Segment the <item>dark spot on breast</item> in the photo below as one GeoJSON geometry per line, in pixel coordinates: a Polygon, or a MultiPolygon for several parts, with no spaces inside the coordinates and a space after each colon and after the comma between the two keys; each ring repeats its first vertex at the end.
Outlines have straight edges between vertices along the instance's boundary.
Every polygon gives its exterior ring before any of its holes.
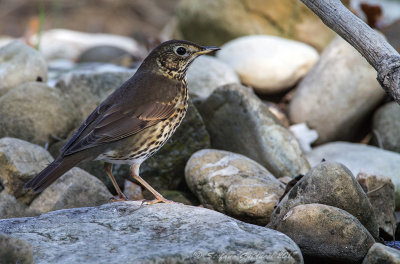
{"type": "Polygon", "coordinates": [[[43,81],[42,77],[38,76],[37,75],[36,82],[42,82],[43,81]]]}

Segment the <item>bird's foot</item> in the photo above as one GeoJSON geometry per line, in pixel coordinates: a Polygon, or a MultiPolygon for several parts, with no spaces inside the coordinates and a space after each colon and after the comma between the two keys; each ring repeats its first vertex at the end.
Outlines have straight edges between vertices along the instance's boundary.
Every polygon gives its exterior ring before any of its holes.
{"type": "Polygon", "coordinates": [[[129,199],[124,195],[126,194],[121,193],[121,194],[117,196],[119,197],[112,197],[110,200],[110,202],[116,202],[125,201],[129,201],[129,199]]]}
{"type": "Polygon", "coordinates": [[[159,203],[176,204],[181,204],[181,203],[170,200],[168,200],[161,196],[162,197],[156,197],[156,199],[152,200],[148,201],[150,200],[144,200],[142,201],[142,205],[151,205],[159,203]]]}

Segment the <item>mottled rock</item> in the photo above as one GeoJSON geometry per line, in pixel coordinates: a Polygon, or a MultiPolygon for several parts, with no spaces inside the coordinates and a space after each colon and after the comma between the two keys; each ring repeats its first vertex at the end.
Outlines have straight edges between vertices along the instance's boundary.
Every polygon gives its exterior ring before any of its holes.
{"type": "Polygon", "coordinates": [[[32,246],[26,242],[22,240],[2,234],[0,232],[0,262],[6,264],[16,263],[17,264],[33,264],[33,253],[32,246]]]}
{"type": "Polygon", "coordinates": [[[13,137],[22,139],[43,146],[47,143],[54,141],[54,138],[62,138],[67,136],[70,130],[76,126],[77,111],[75,109],[69,98],[65,97],[60,91],[54,88],[50,87],[43,83],[34,82],[26,83],[14,88],[6,94],[0,97],[0,137],[13,137]]]}
{"type": "Polygon", "coordinates": [[[378,226],[372,206],[367,196],[350,171],[344,165],[337,163],[323,162],[313,168],[289,191],[276,208],[271,216],[271,220],[268,226],[274,229],[280,224],[282,220],[294,206],[305,204],[318,203],[336,207],[344,210],[351,214],[359,220],[375,238],[378,238],[378,226]]]}
{"type": "Polygon", "coordinates": [[[266,168],[276,177],[288,176],[293,177],[297,175],[306,173],[309,169],[309,164],[302,152],[297,141],[294,137],[278,120],[268,109],[266,105],[246,87],[236,84],[231,84],[216,89],[198,108],[202,116],[208,131],[211,137],[211,144],[213,148],[226,150],[242,154],[256,161],[266,168]]]}
{"type": "Polygon", "coordinates": [[[198,150],[210,147],[210,137],[206,129],[202,118],[194,105],[190,101],[186,115],[181,124],[165,145],[152,157],[146,160],[142,165],[140,169],[140,175],[155,188],[160,189],[178,189],[184,182],[185,173],[184,172],[186,164],[192,154],[198,150]]]}
{"type": "Polygon", "coordinates": [[[301,253],[298,247],[292,240],[282,233],[266,228],[248,224],[235,220],[220,213],[202,208],[173,204],[158,204],[150,206],[141,206],[141,202],[126,202],[109,204],[98,207],[73,209],[51,212],[38,217],[7,220],[0,221],[0,231],[25,240],[34,247],[34,263],[128,263],[207,263],[211,262],[248,263],[303,263],[301,253]]]}
{"type": "Polygon", "coordinates": [[[373,121],[373,130],[376,137],[376,144],[387,150],[394,151],[400,153],[400,121],[399,117],[400,115],[400,106],[395,102],[391,102],[379,108],[377,112],[374,114],[373,121]]]}
{"type": "Polygon", "coordinates": [[[0,97],[13,88],[23,83],[36,81],[43,82],[47,82],[47,68],[46,61],[39,52],[20,41],[14,41],[0,48],[0,97]]]}
{"type": "Polygon", "coordinates": [[[208,208],[214,209],[244,221],[259,224],[268,224],[269,217],[284,191],[283,186],[272,174],[259,164],[241,155],[225,151],[207,149],[199,151],[192,155],[186,166],[185,173],[186,181],[192,192],[196,194],[202,204],[208,208]]]}
{"type": "Polygon", "coordinates": [[[349,44],[338,36],[323,52],[318,62],[298,85],[296,92],[289,106],[289,111],[290,119],[295,123],[301,123],[305,122],[311,128],[317,130],[319,137],[316,143],[319,144],[330,141],[337,140],[350,140],[354,138],[360,130],[361,126],[369,115],[381,101],[385,95],[383,90],[376,79],[377,74],[373,67],[349,44]]]}
{"type": "Polygon", "coordinates": [[[316,62],[319,56],[317,51],[313,48],[303,43],[278,37],[263,35],[257,35],[255,36],[247,36],[235,39],[223,45],[217,53],[217,57],[233,68],[237,73],[243,83],[252,87],[258,92],[266,94],[277,93],[284,91],[296,84],[300,78],[307,74],[307,73],[316,62]]]}
{"type": "Polygon", "coordinates": [[[140,200],[144,199],[142,192],[142,187],[137,184],[136,184],[129,180],[125,180],[124,185],[123,193],[125,194],[128,199],[133,201],[136,200],[140,200]]]}
{"type": "Polygon", "coordinates": [[[331,261],[335,263],[360,263],[367,253],[369,249],[375,242],[373,238],[362,224],[353,216],[344,210],[331,206],[320,204],[305,204],[303,205],[298,205],[292,208],[277,225],[276,230],[281,231],[293,239],[300,248],[306,261],[312,263],[325,263],[331,261]]]}
{"type": "Polygon", "coordinates": [[[26,193],[23,189],[24,184],[32,178],[54,160],[49,153],[44,148],[19,139],[11,138],[0,138],[0,176],[1,180],[6,192],[17,198],[25,204],[29,204],[35,195],[30,192],[26,193]]]}
{"type": "Polygon", "coordinates": [[[28,206],[24,204],[19,201],[13,196],[7,193],[7,191],[3,191],[1,192],[0,193],[0,219],[3,218],[11,218],[27,216],[36,215],[33,211],[28,209],[28,206]]]}
{"type": "Polygon", "coordinates": [[[41,193],[38,197],[33,200],[29,208],[42,213],[61,209],[91,206],[97,206],[109,202],[112,195],[104,184],[98,179],[79,168],[72,168],[41,193]]]}
{"type": "Polygon", "coordinates": [[[375,243],[369,250],[367,254],[362,263],[363,264],[399,264],[400,262],[400,251],[390,247],[384,245],[379,243],[375,243]]]}
{"type": "Polygon", "coordinates": [[[135,70],[111,71],[103,71],[97,70],[95,71],[83,70],[81,71],[77,71],[71,72],[65,75],[56,83],[56,87],[64,94],[68,95],[75,107],[80,112],[81,120],[82,122],[99,104],[103,100],[134,74],[135,70]]]}
{"type": "Polygon", "coordinates": [[[227,84],[232,83],[240,83],[239,78],[233,69],[229,66],[223,62],[211,56],[202,56],[195,60],[190,67],[187,73],[187,77],[188,89],[190,94],[201,98],[205,98],[209,96],[217,87],[227,84]]]}
{"type": "Polygon", "coordinates": [[[395,227],[396,227],[395,204],[395,195],[394,186],[390,178],[380,175],[372,175],[360,172],[357,176],[357,180],[367,194],[368,197],[372,205],[373,210],[378,223],[381,238],[383,236],[382,231],[386,233],[385,235],[394,237],[395,227]]]}
{"type": "Polygon", "coordinates": [[[396,210],[400,210],[400,154],[384,150],[371,146],[353,143],[341,142],[333,142],[316,147],[311,152],[307,153],[307,157],[313,167],[323,159],[331,161],[339,162],[346,166],[355,176],[360,172],[364,172],[368,174],[379,175],[383,175],[391,179],[395,187],[396,210]]]}
{"type": "MultiPolygon", "coordinates": [[[[295,0],[272,0],[268,1],[258,0],[204,0],[200,1],[194,0],[179,1],[176,12],[178,28],[178,32],[182,35],[182,38],[207,45],[220,45],[232,39],[242,36],[248,35],[263,34],[274,35],[298,40],[309,44],[321,50],[325,47],[334,36],[333,32],[326,27],[318,17],[303,4],[295,0]]],[[[345,0],[344,3],[347,4],[351,1],[345,0]]]]}

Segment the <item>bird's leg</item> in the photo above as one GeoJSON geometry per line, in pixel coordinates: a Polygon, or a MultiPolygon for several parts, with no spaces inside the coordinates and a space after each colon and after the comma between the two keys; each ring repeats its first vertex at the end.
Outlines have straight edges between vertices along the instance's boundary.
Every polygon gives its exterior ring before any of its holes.
{"type": "Polygon", "coordinates": [[[148,183],[139,176],[139,165],[135,164],[132,164],[130,168],[130,172],[131,176],[141,184],[156,197],[154,198],[156,199],[149,201],[144,202],[149,205],[158,203],[162,202],[165,203],[171,203],[169,204],[176,203],[176,202],[169,200],[168,200],[165,198],[148,184],[148,183]]]}
{"type": "Polygon", "coordinates": [[[104,168],[107,174],[110,178],[118,194],[119,198],[114,201],[128,201],[128,199],[123,193],[119,187],[112,173],[112,164],[110,163],[105,162],[104,164],[104,168]]]}

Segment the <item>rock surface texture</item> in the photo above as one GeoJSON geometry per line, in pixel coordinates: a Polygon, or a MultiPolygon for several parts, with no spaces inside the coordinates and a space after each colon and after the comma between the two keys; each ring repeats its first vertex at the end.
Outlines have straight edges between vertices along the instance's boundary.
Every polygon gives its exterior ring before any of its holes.
{"type": "Polygon", "coordinates": [[[92,208],[82,208],[57,211],[44,214],[39,217],[7,220],[0,220],[0,231],[26,241],[33,246],[33,257],[36,264],[47,263],[206,263],[214,262],[237,263],[303,263],[301,252],[296,244],[285,235],[273,230],[240,222],[217,212],[201,208],[180,205],[160,204],[149,206],[140,206],[141,202],[126,202],[124,203],[115,203],[92,208]]]}

